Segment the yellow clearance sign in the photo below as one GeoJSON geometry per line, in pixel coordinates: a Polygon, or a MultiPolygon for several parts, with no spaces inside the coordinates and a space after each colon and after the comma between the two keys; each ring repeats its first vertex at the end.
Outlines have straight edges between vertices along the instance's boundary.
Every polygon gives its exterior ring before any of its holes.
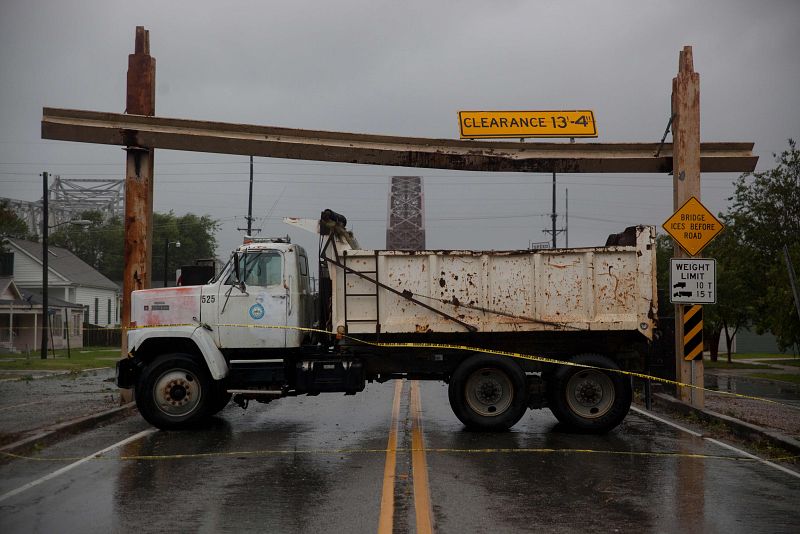
{"type": "Polygon", "coordinates": [[[566,137],[571,138],[598,137],[593,112],[588,110],[574,110],[572,111],[459,111],[460,137],[465,139],[512,138],[547,137],[566,137]]]}
{"type": "Polygon", "coordinates": [[[671,216],[662,226],[677,243],[691,256],[695,256],[714,238],[724,229],[724,225],[704,206],[695,197],[691,197],[688,201],[671,216]]]}

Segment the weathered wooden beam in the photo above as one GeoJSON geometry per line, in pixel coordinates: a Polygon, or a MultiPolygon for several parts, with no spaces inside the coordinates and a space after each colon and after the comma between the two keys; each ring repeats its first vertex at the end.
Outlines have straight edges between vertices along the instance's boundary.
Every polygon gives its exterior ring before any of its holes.
{"type": "MultiPolygon", "coordinates": [[[[693,66],[693,55],[691,46],[685,46],[679,54],[679,67],[677,76],[673,80],[671,102],[673,121],[674,158],[673,191],[674,207],[676,211],[693,196],[700,201],[701,191],[702,149],[700,141],[700,78],[693,66]]],[[[675,304],[675,315],[676,381],[703,387],[703,359],[687,363],[684,359],[684,304],[675,304]]],[[[678,393],[681,400],[701,409],[705,406],[703,390],[680,387],[678,393]]],[[[675,242],[673,257],[678,258],[691,257],[675,242]]]]}
{"type": "MultiPolygon", "coordinates": [[[[659,149],[658,143],[533,143],[449,140],[319,131],[130,115],[89,111],[43,108],[42,138],[112,145],[259,156],[277,158],[410,167],[492,172],[626,173],[671,173],[673,164],[672,144],[665,144],[659,149]]],[[[701,172],[749,172],[755,169],[758,158],[752,154],[753,143],[702,143],[701,148],[701,172]]]]}
{"type": "MultiPolygon", "coordinates": [[[[121,349],[123,358],[127,353],[127,329],[130,325],[131,317],[131,294],[133,290],[148,289],[151,285],[152,244],[154,148],[124,143],[127,148],[125,190],[125,212],[124,225],[125,229],[124,252],[123,285],[121,319],[123,330],[121,349]]],[[[156,60],[150,55],[149,32],[140,26],[136,28],[134,54],[129,55],[127,78],[126,113],[141,115],[155,115],[155,88],[156,60]]],[[[129,394],[123,393],[123,399],[131,400],[129,394]]]]}

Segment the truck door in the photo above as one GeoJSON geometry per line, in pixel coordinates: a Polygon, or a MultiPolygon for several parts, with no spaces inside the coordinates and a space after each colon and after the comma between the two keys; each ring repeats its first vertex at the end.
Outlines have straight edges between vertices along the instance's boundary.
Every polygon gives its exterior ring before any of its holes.
{"type": "Polygon", "coordinates": [[[284,280],[284,257],[281,252],[274,250],[250,251],[238,256],[239,273],[243,286],[237,285],[233,271],[219,287],[218,304],[219,313],[218,328],[220,348],[281,348],[286,346],[286,329],[280,327],[285,326],[287,317],[288,289],[284,280]]]}

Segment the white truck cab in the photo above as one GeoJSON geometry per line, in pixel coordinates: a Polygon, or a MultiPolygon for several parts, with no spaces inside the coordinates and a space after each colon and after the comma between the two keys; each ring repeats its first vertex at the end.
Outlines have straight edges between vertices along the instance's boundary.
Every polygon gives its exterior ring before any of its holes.
{"type": "Polygon", "coordinates": [[[227,376],[227,364],[220,349],[272,349],[299,347],[308,334],[304,329],[313,326],[313,299],[307,253],[303,248],[284,239],[247,237],[243,245],[236,250],[218,276],[202,286],[187,286],[136,291],[132,295],[132,328],[128,333],[128,350],[135,353],[146,343],[162,343],[165,339],[190,338],[202,353],[213,378],[218,380],[227,376]]]}

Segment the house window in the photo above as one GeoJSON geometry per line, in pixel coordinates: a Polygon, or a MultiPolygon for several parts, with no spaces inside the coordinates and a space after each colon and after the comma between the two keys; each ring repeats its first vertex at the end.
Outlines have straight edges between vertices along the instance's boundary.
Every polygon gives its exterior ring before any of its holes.
{"type": "Polygon", "coordinates": [[[95,298],[94,301],[94,307],[95,305],[94,312],[94,324],[99,324],[99,298],[95,298]]]}
{"type": "Polygon", "coordinates": [[[76,314],[78,313],[72,315],[72,335],[73,337],[81,335],[80,334],[80,324],[81,318],[80,314],[76,314]]]}
{"type": "Polygon", "coordinates": [[[112,322],[112,310],[111,299],[107,299],[107,308],[108,306],[107,313],[107,323],[110,325],[112,322]]]}
{"type": "Polygon", "coordinates": [[[57,313],[50,315],[50,323],[51,333],[54,337],[57,336],[63,338],[63,317],[57,313]]]}
{"type": "Polygon", "coordinates": [[[90,308],[88,305],[84,305],[84,313],[83,322],[88,324],[90,320],[90,308]]]}

